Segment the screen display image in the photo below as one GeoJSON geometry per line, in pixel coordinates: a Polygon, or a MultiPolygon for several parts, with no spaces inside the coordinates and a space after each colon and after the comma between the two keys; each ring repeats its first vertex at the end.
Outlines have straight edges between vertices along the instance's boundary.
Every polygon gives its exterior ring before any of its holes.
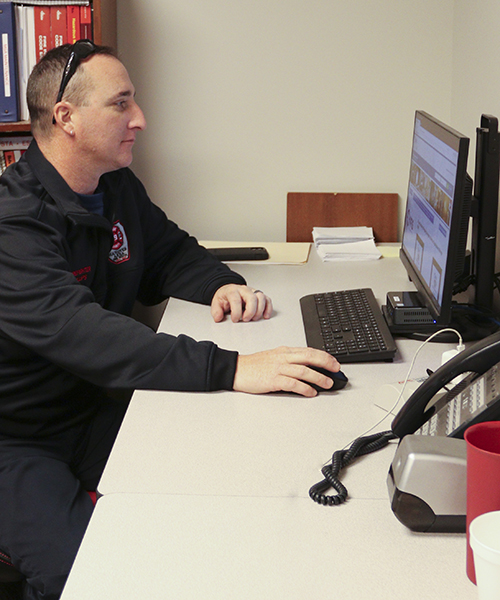
{"type": "Polygon", "coordinates": [[[405,224],[402,243],[408,256],[426,283],[436,303],[441,306],[443,296],[444,282],[443,274],[446,268],[450,238],[450,224],[457,177],[459,154],[459,140],[450,136],[449,140],[443,141],[431,130],[425,127],[426,121],[417,113],[415,124],[405,224]]]}

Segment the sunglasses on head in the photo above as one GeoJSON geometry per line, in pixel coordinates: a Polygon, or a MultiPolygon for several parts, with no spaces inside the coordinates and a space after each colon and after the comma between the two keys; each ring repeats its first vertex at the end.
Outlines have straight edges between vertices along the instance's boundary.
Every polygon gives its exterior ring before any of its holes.
{"type": "MultiPolygon", "coordinates": [[[[70,80],[74,74],[80,62],[86,58],[96,50],[95,44],[91,41],[87,39],[79,40],[73,45],[64,69],[56,101],[56,104],[61,101],[65,90],[70,80]]],[[[52,124],[56,123],[55,117],[53,115],[52,124]]]]}

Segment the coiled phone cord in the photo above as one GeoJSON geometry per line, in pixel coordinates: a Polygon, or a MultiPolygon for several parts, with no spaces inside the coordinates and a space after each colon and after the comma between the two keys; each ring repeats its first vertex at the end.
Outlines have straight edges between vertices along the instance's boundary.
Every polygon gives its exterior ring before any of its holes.
{"type": "MultiPolygon", "coordinates": [[[[348,495],[347,488],[339,481],[339,472],[344,468],[356,457],[376,451],[386,446],[392,440],[398,438],[390,430],[374,434],[362,436],[355,439],[349,448],[336,451],[333,455],[331,465],[327,465],[321,470],[325,479],[310,488],[309,495],[312,499],[319,504],[332,506],[344,503],[348,495]],[[327,495],[323,494],[332,487],[337,491],[337,495],[327,495]]],[[[396,408],[403,396],[404,390],[417,357],[424,346],[437,336],[447,332],[453,332],[459,339],[458,351],[463,344],[462,336],[459,332],[451,328],[446,328],[436,332],[427,338],[419,347],[414,355],[397,401],[384,417],[364,433],[367,433],[382,423],[396,408]]]]}
{"type": "Polygon", "coordinates": [[[336,451],[332,457],[332,463],[323,467],[322,472],[325,479],[311,487],[309,491],[309,496],[318,504],[333,506],[342,504],[346,501],[348,494],[346,487],[342,484],[339,478],[340,471],[353,461],[357,457],[374,452],[384,447],[393,439],[397,437],[390,431],[386,431],[355,439],[349,448],[336,451]],[[331,488],[336,489],[337,495],[326,495],[325,492],[331,488]]]}

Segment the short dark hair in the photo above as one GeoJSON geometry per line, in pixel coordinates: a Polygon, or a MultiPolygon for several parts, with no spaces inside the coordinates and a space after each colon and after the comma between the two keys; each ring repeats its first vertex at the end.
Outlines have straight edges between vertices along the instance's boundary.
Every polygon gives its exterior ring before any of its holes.
{"type": "MultiPolygon", "coordinates": [[[[49,136],[53,130],[52,121],[53,110],[55,105],[63,71],[70,55],[72,44],[65,44],[48,51],[34,67],[28,80],[27,89],[27,102],[30,115],[32,132],[36,135],[49,136]]],[[[83,75],[83,71],[79,64],[64,93],[63,98],[77,105],[83,105],[91,88],[90,83],[83,75]]],[[[88,58],[96,54],[107,55],[116,58],[113,49],[107,46],[96,46],[88,58]]]]}

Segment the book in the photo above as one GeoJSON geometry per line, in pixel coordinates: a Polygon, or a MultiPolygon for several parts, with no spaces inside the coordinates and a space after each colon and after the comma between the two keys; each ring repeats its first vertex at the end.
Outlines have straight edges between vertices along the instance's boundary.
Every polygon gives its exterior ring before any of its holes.
{"type": "Polygon", "coordinates": [[[41,59],[50,47],[51,32],[50,15],[50,11],[48,7],[42,6],[35,6],[34,9],[35,37],[35,49],[37,62],[41,59]]]}
{"type": "Polygon", "coordinates": [[[16,136],[12,135],[7,137],[0,137],[0,151],[5,151],[26,150],[29,146],[33,138],[29,135],[16,136]]]}
{"type": "Polygon", "coordinates": [[[7,167],[16,162],[15,156],[13,150],[8,150],[3,152],[4,155],[6,166],[7,167]]]}
{"type": "Polygon", "coordinates": [[[32,140],[32,135],[13,135],[6,137],[0,137],[0,175],[5,171],[7,167],[20,159],[28,147],[32,140]]]}
{"type": "Polygon", "coordinates": [[[36,58],[34,32],[34,7],[15,4],[16,41],[18,69],[18,86],[19,120],[29,120],[29,115],[26,97],[27,81],[32,68],[36,62],[36,58]],[[30,12],[33,16],[31,28],[31,26],[30,12]]]}
{"type": "Polygon", "coordinates": [[[18,98],[19,94],[18,79],[16,65],[16,43],[15,38],[16,30],[15,25],[14,6],[8,2],[0,2],[0,35],[2,51],[2,63],[0,67],[1,79],[0,102],[0,122],[14,122],[19,120],[19,103],[18,98]]]}
{"type": "Polygon", "coordinates": [[[27,82],[32,69],[48,50],[66,43],[73,43],[82,38],[92,39],[92,8],[89,0],[43,0],[15,0],[5,1],[0,0],[0,6],[6,7],[0,14],[0,28],[3,56],[2,65],[9,65],[9,69],[2,73],[3,85],[1,95],[0,122],[29,121],[29,114],[26,98],[27,82]],[[11,34],[1,30],[10,27],[11,34]]]}
{"type": "Polygon", "coordinates": [[[93,40],[92,29],[92,13],[90,5],[85,5],[80,7],[80,39],[86,39],[93,40]]]}
{"type": "Polygon", "coordinates": [[[50,48],[55,48],[67,43],[67,15],[66,6],[53,5],[55,6],[50,6],[50,13],[51,33],[50,48]]]}
{"type": "Polygon", "coordinates": [[[67,27],[68,43],[73,44],[80,38],[80,7],[73,5],[67,5],[67,27]]]}
{"type": "Polygon", "coordinates": [[[75,5],[80,5],[78,6],[89,4],[89,0],[35,0],[9,0],[14,4],[33,5],[33,6],[37,5],[52,6],[50,5],[61,6],[67,6],[68,4],[75,5]]]}
{"type": "Polygon", "coordinates": [[[27,31],[28,43],[27,47],[28,55],[28,78],[31,71],[36,64],[37,60],[36,46],[35,35],[35,6],[25,6],[26,12],[26,19],[27,31]]]}

